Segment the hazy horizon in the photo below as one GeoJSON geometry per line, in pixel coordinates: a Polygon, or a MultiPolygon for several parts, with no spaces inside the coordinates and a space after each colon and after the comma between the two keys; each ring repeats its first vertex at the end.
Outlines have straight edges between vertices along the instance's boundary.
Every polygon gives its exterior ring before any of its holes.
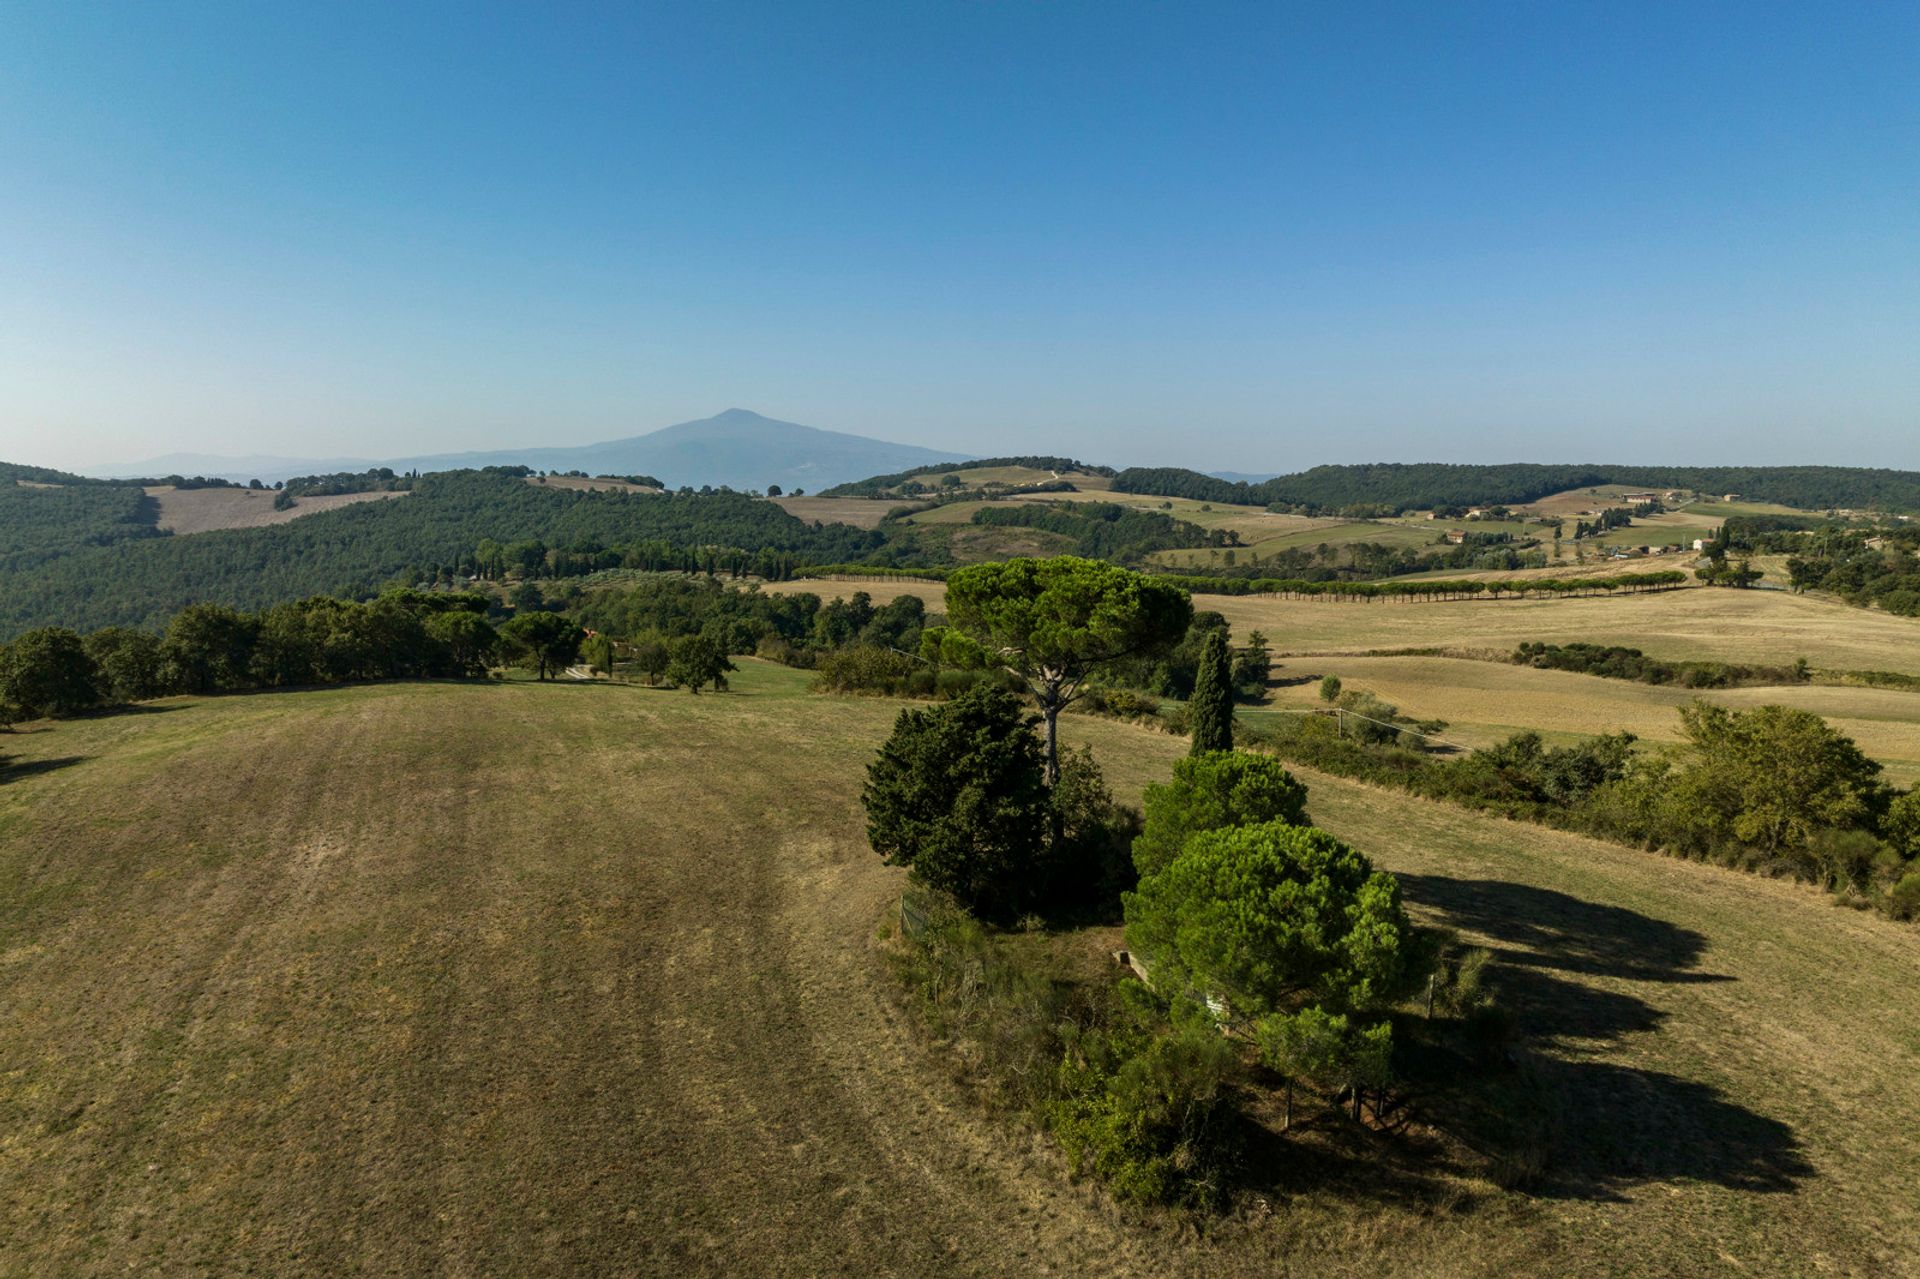
{"type": "Polygon", "coordinates": [[[267,10],[189,3],[163,7],[13,7],[0,18],[0,459],[83,470],[176,453],[372,459],[623,439],[737,406],[828,430],[977,455],[1044,451],[1099,462],[1261,472],[1367,460],[1920,466],[1920,13],[1911,8],[1401,7],[1282,12],[1273,7],[761,5],[471,12],[451,5],[267,10]]]}

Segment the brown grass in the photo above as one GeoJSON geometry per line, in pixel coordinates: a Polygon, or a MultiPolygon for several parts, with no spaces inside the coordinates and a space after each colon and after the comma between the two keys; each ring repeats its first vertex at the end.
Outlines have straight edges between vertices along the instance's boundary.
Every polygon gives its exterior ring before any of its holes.
{"type": "Polygon", "coordinates": [[[907,504],[897,501],[855,498],[798,497],[784,496],[771,500],[792,515],[811,522],[847,524],[859,528],[876,528],[889,511],[907,504]]]}
{"type": "MultiPolygon", "coordinates": [[[[1551,1178],[1536,1194],[1372,1174],[1366,1155],[1338,1181],[1304,1179],[1203,1228],[1115,1212],[1094,1188],[1069,1184],[1050,1150],[977,1109],[901,1016],[873,937],[902,881],[863,846],[858,777],[898,704],[806,696],[802,674],[745,660],[732,696],[601,685],[392,686],[189,701],[17,734],[0,790],[0,1234],[8,1273],[935,1274],[1449,1275],[1914,1273],[1920,1238],[1910,1173],[1920,1162],[1920,1077],[1913,1070],[1920,932],[1826,906],[1810,891],[1485,818],[1328,778],[1311,778],[1314,816],[1401,873],[1414,906],[1500,948],[1508,986],[1572,1108],[1551,1178]]],[[[1075,716],[1068,737],[1091,741],[1123,797],[1164,774],[1181,740],[1075,716]]]]}

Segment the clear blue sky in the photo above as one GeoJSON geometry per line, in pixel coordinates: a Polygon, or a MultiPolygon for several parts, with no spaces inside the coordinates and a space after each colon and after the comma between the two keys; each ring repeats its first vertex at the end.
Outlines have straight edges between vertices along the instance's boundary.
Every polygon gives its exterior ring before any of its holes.
{"type": "Polygon", "coordinates": [[[1920,467],[1920,4],[1205,5],[1007,0],[585,6],[174,3],[0,6],[0,458],[73,466],[175,451],[371,456],[622,437],[739,404],[794,421],[981,453],[1048,450],[1108,461],[1259,470],[1359,460],[1821,461],[1920,467]]]}

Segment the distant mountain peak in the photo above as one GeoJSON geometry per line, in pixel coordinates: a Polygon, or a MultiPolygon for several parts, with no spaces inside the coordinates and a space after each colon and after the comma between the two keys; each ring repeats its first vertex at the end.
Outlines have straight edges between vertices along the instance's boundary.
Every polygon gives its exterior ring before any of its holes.
{"type": "MultiPolygon", "coordinates": [[[[966,456],[787,422],[736,405],[705,419],[677,423],[643,435],[577,447],[542,446],[390,459],[383,463],[397,471],[434,471],[498,465],[522,465],[553,471],[583,470],[593,474],[649,474],[663,479],[670,487],[711,485],[760,490],[768,485],[825,487],[922,465],[965,460],[966,456]]],[[[236,460],[177,455],[129,468],[111,468],[106,474],[215,474],[243,480],[257,476],[268,482],[296,475],[346,469],[363,470],[373,463],[359,460],[350,466],[285,459],[236,460]]]]}

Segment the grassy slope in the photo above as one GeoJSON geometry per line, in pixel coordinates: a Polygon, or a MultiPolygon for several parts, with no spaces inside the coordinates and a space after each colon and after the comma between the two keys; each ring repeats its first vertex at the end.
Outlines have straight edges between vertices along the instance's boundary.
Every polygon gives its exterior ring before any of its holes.
{"type": "MultiPolygon", "coordinates": [[[[1920,1158],[1920,1015],[1911,999],[1920,932],[1829,908],[1813,893],[1312,778],[1314,815],[1403,874],[1417,908],[1486,936],[1508,956],[1509,984],[1573,1098],[1556,1182],[1535,1198],[1434,1178],[1383,1183],[1354,1202],[1317,1178],[1196,1238],[1167,1224],[1130,1224],[1086,1188],[1064,1185],[1050,1153],[976,1114],[894,1010],[871,936],[900,881],[863,847],[856,799],[859,769],[896,711],[890,702],[806,697],[797,673],[747,662],[730,697],[589,686],[391,686],[174,703],[18,735],[0,796],[0,1081],[0,1271],[600,1273],[1508,1274],[1910,1272],[1920,1244],[1910,1177],[1920,1158]]],[[[1093,741],[1123,796],[1163,773],[1182,742],[1117,724],[1072,720],[1069,737],[1093,741]]]]}

